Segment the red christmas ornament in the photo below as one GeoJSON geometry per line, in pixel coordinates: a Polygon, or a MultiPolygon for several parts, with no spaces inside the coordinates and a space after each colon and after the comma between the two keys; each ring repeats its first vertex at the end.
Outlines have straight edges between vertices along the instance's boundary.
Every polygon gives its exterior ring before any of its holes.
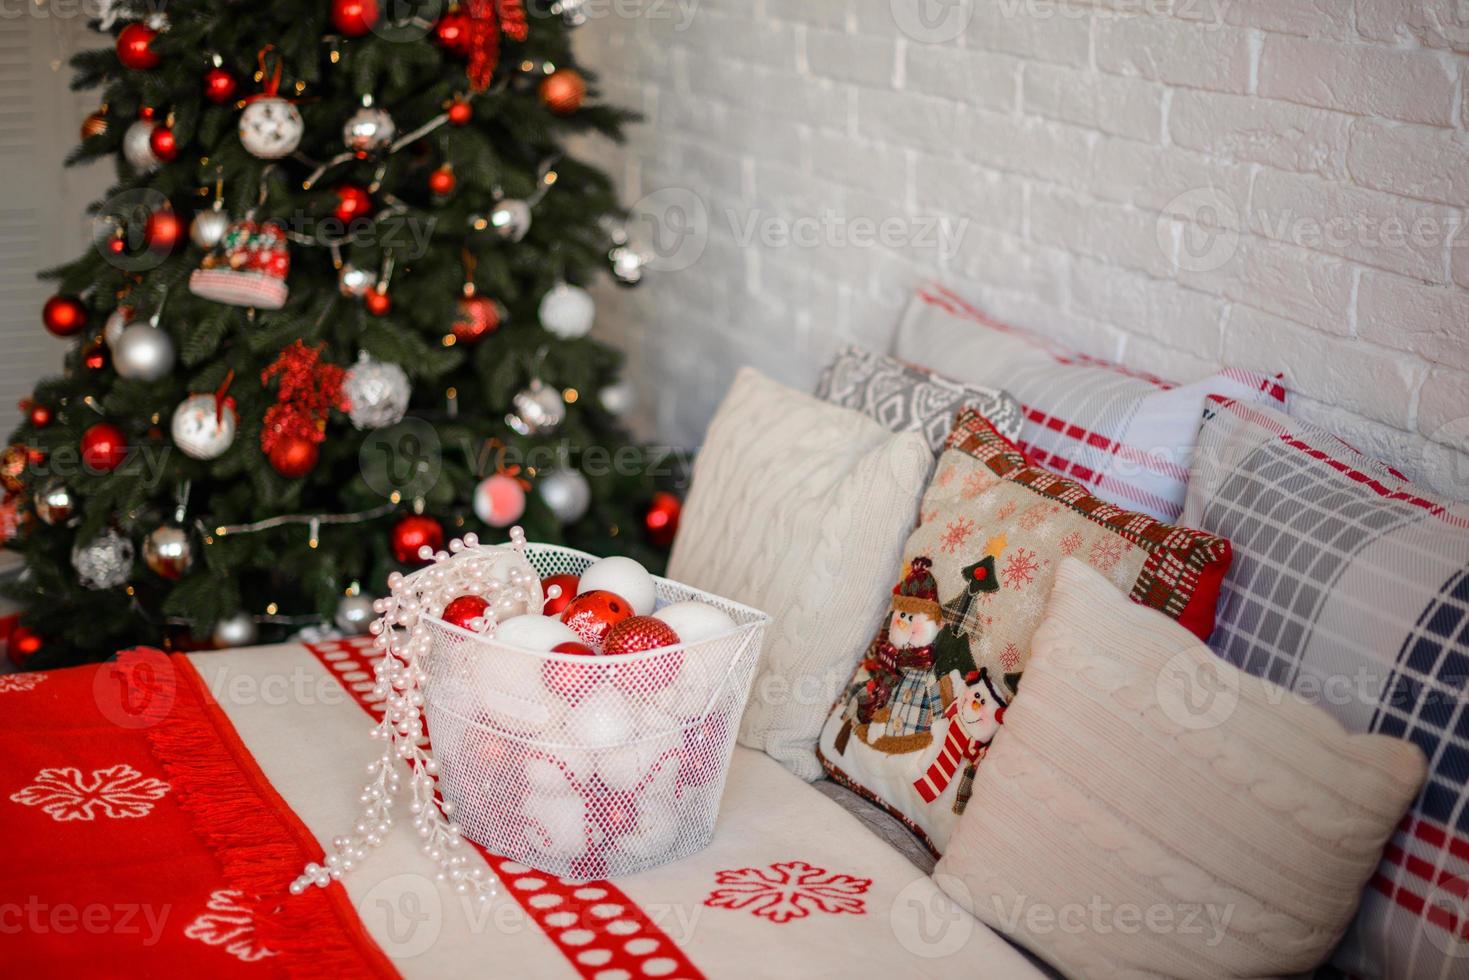
{"type": "Polygon", "coordinates": [[[391,300],[385,287],[381,286],[367,291],[363,297],[364,306],[369,313],[375,316],[385,316],[391,309],[391,300]]]}
{"type": "Polygon", "coordinates": [[[72,297],[59,295],[49,298],[42,310],[43,322],[49,332],[59,337],[65,337],[74,335],[83,329],[87,320],[86,310],[80,301],[72,297]]]}
{"type": "Polygon", "coordinates": [[[458,302],[458,314],[451,328],[451,332],[457,343],[473,343],[492,333],[499,327],[502,315],[501,308],[497,302],[488,298],[474,295],[465,295],[458,302]]]}
{"type": "Polygon", "coordinates": [[[310,473],[319,460],[319,451],[317,443],[309,438],[297,435],[286,435],[275,440],[267,454],[268,461],[279,474],[288,479],[298,479],[310,473]]]}
{"type": "Polygon", "coordinates": [[[7,653],[11,661],[18,667],[24,667],[31,657],[40,650],[44,643],[40,637],[29,629],[21,625],[16,625],[10,632],[7,642],[7,653]]]}
{"type": "Polygon", "coordinates": [[[439,522],[429,516],[409,514],[402,518],[393,528],[391,534],[390,546],[395,559],[402,564],[422,564],[421,560],[418,556],[419,549],[426,545],[436,552],[444,545],[444,531],[439,522]]]}
{"type": "Polygon", "coordinates": [[[145,223],[144,236],[147,247],[156,252],[171,252],[182,237],[182,224],[173,209],[162,209],[151,213],[145,223]]]}
{"type": "Polygon", "coordinates": [[[31,425],[36,428],[43,428],[47,426],[51,423],[53,416],[51,409],[47,406],[39,404],[32,404],[29,409],[29,420],[31,425]]]}
{"type": "Polygon", "coordinates": [[[450,104],[446,112],[448,120],[451,124],[458,126],[466,125],[473,119],[473,109],[469,102],[456,97],[450,104]]]}
{"type": "MultiPolygon", "coordinates": [[[[542,667],[542,680],[548,689],[573,705],[577,703],[598,685],[602,672],[595,666],[547,660],[542,667]]],[[[596,657],[598,653],[591,647],[581,642],[565,642],[554,646],[551,652],[586,657],[596,657]]]]}
{"type": "Polygon", "coordinates": [[[157,32],[143,23],[131,23],[122,29],[117,38],[116,49],[119,60],[124,67],[135,70],[143,70],[155,68],[161,61],[160,56],[151,48],[151,44],[157,36],[157,32]]]}
{"type": "Polygon", "coordinates": [[[89,370],[94,372],[102,370],[107,367],[110,350],[100,335],[92,340],[87,348],[82,353],[82,364],[89,370]]]}
{"type": "Polygon", "coordinates": [[[348,223],[357,218],[369,216],[373,211],[372,199],[367,190],[357,184],[343,183],[332,188],[337,200],[333,213],[336,218],[344,223],[348,223]]]}
{"type": "Polygon", "coordinates": [[[552,586],[557,586],[562,590],[560,596],[554,599],[547,599],[542,610],[543,614],[550,616],[559,616],[577,595],[579,587],[579,576],[567,574],[560,574],[546,577],[540,581],[544,592],[548,592],[552,586]]]}
{"type": "Polygon", "coordinates": [[[644,515],[644,525],[650,540],[658,547],[670,547],[677,533],[681,515],[682,501],[670,492],[659,492],[654,494],[651,503],[644,515]]]}
{"type": "Polygon", "coordinates": [[[563,610],[561,618],[584,642],[595,648],[600,648],[609,631],[617,624],[633,615],[632,607],[621,597],[604,590],[594,590],[578,596],[563,610]]]}
{"type": "Polygon", "coordinates": [[[583,77],[573,69],[559,69],[542,80],[539,91],[541,102],[555,114],[564,115],[577,111],[582,105],[586,94],[586,83],[583,77]]]}
{"type": "Polygon", "coordinates": [[[358,37],[366,35],[379,20],[379,9],[376,0],[333,0],[330,14],[332,23],[339,33],[348,37],[358,37]]]}
{"type": "Polygon", "coordinates": [[[164,162],[174,161],[178,154],[178,146],[175,135],[167,125],[157,125],[152,130],[149,137],[150,147],[154,155],[164,162]]]}
{"type": "Polygon", "coordinates": [[[99,472],[110,472],[118,467],[126,457],[128,452],[126,437],[122,430],[107,422],[97,422],[84,431],[80,443],[80,451],[84,465],[91,470],[99,472]]]}
{"type": "Polygon", "coordinates": [[[666,623],[651,616],[632,616],[617,623],[607,632],[603,644],[604,655],[610,656],[631,654],[675,645],[681,642],[675,631],[666,623]]]}
{"type": "Polygon", "coordinates": [[[224,104],[230,101],[235,94],[238,86],[237,80],[232,73],[222,67],[214,67],[206,72],[204,78],[204,94],[209,101],[215,104],[224,104]]]}
{"type": "Polygon", "coordinates": [[[604,849],[614,846],[616,839],[632,832],[636,829],[639,817],[635,793],[613,790],[604,783],[600,776],[594,776],[585,790],[586,806],[592,822],[591,840],[594,848],[604,849]]]}
{"type": "Polygon", "coordinates": [[[446,164],[432,171],[428,180],[429,190],[434,194],[440,196],[448,195],[453,191],[457,183],[452,167],[446,164]]]}
{"type": "Polygon", "coordinates": [[[468,56],[470,49],[470,20],[465,14],[458,12],[445,13],[436,24],[434,30],[434,42],[450,54],[461,57],[468,56]]]}
{"type": "Polygon", "coordinates": [[[471,629],[470,624],[474,619],[482,618],[489,604],[485,598],[477,595],[464,595],[456,598],[447,604],[443,612],[442,618],[447,622],[462,629],[471,629]]]}

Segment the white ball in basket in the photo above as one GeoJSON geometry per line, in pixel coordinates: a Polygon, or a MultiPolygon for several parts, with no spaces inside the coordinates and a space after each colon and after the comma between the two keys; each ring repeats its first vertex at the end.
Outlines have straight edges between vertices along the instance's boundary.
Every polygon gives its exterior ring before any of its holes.
{"type": "Polygon", "coordinates": [[[725,611],[711,604],[694,600],[672,603],[656,611],[652,616],[668,624],[685,644],[694,643],[709,637],[734,630],[737,624],[725,611]]]}
{"type": "Polygon", "coordinates": [[[579,586],[582,593],[597,590],[605,590],[621,597],[631,606],[636,615],[650,615],[656,606],[656,590],[653,578],[641,564],[630,558],[614,556],[595,561],[581,574],[579,586]]]}
{"type": "Polygon", "coordinates": [[[570,777],[563,767],[550,759],[544,758],[530,758],[526,764],[526,780],[533,795],[559,795],[566,797],[577,795],[570,777]]]}
{"type": "Polygon", "coordinates": [[[608,787],[621,791],[630,791],[640,786],[663,764],[676,766],[683,739],[675,719],[655,710],[644,709],[639,712],[638,723],[639,732],[636,740],[614,749],[603,752],[597,762],[597,774],[608,787]]]}
{"type": "Polygon", "coordinates": [[[568,733],[575,744],[586,747],[616,746],[625,744],[634,734],[634,718],[632,709],[626,697],[614,688],[603,686],[587,695],[575,708],[566,723],[568,733]]]}
{"type": "Polygon", "coordinates": [[[489,723],[498,730],[523,735],[538,734],[545,726],[548,719],[544,706],[545,695],[541,677],[540,665],[535,658],[523,655],[507,654],[499,657],[483,657],[476,660],[477,674],[473,682],[489,723]]]}
{"type": "Polygon", "coordinates": [[[582,852],[587,845],[587,829],[584,803],[578,798],[555,793],[532,793],[527,796],[524,806],[524,813],[527,819],[526,832],[530,846],[547,857],[566,858],[582,852]]]}
{"type": "Polygon", "coordinates": [[[578,643],[580,639],[576,633],[557,618],[525,613],[503,621],[497,626],[494,636],[496,642],[526,650],[546,652],[563,643],[578,643]]]}

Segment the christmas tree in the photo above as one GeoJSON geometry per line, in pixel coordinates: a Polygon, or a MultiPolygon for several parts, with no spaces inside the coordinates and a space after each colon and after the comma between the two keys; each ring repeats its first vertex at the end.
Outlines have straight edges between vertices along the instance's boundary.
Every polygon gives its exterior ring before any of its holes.
{"type": "Polygon", "coordinates": [[[376,0],[174,0],[165,12],[121,2],[93,25],[114,43],[74,57],[75,87],[103,89],[70,162],[115,156],[119,183],[94,209],[97,248],[46,275],[59,284],[42,317],[48,330],[76,338],[60,377],[39,383],[0,466],[27,568],[12,593],[27,606],[10,650],[43,667],[99,658],[129,645],[222,646],[282,638],[317,623],[360,632],[389,572],[417,565],[419,549],[471,531],[492,542],[520,522],[530,537],[657,563],[677,505],[653,489],[617,418],[630,398],[618,381],[619,355],[587,336],[595,310],[582,284],[606,270],[635,283],[639,264],[619,246],[620,213],[607,176],[562,149],[567,136],[592,130],[616,139],[628,113],[596,104],[569,46],[578,6],[524,9],[521,0],[469,0],[461,7],[378,5],[376,0]]]}

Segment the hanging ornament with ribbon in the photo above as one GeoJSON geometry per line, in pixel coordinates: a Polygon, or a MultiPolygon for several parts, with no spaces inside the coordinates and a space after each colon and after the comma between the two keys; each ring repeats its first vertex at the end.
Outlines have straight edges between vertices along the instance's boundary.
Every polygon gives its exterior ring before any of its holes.
{"type": "Polygon", "coordinates": [[[501,33],[515,41],[524,41],[528,34],[527,20],[522,0],[468,0],[465,8],[469,16],[467,74],[474,92],[483,92],[488,88],[499,59],[501,33]]]}
{"type": "Polygon", "coordinates": [[[255,75],[262,84],[262,92],[247,97],[245,108],[240,117],[239,134],[242,144],[252,155],[264,159],[278,159],[294,152],[298,146],[304,133],[304,123],[297,107],[279,94],[282,71],[282,62],[278,54],[270,58],[275,46],[268,44],[258,54],[259,69],[255,75]],[[272,67],[267,68],[267,60],[272,61],[272,67]]]}

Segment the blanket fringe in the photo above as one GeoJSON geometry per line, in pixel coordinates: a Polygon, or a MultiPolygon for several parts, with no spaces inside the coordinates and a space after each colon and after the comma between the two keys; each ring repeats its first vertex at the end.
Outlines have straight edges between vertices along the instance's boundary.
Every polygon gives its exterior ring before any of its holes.
{"type": "MultiPolygon", "coordinates": [[[[343,891],[339,897],[315,886],[299,896],[289,894],[288,887],[306,861],[320,857],[318,844],[268,805],[265,798],[275,795],[242,745],[237,753],[231,744],[239,739],[220,710],[210,704],[207,691],[187,659],[178,655],[169,658],[176,682],[172,711],[165,723],[151,725],[146,731],[152,750],[170,776],[180,805],[197,833],[221,863],[227,886],[239,890],[255,909],[256,944],[280,956],[264,961],[292,976],[399,976],[373,940],[367,935],[343,891]]],[[[155,651],[128,651],[119,657],[119,665],[126,670],[128,654],[156,657],[155,651]]],[[[336,882],[329,889],[342,890],[336,882]]]]}

